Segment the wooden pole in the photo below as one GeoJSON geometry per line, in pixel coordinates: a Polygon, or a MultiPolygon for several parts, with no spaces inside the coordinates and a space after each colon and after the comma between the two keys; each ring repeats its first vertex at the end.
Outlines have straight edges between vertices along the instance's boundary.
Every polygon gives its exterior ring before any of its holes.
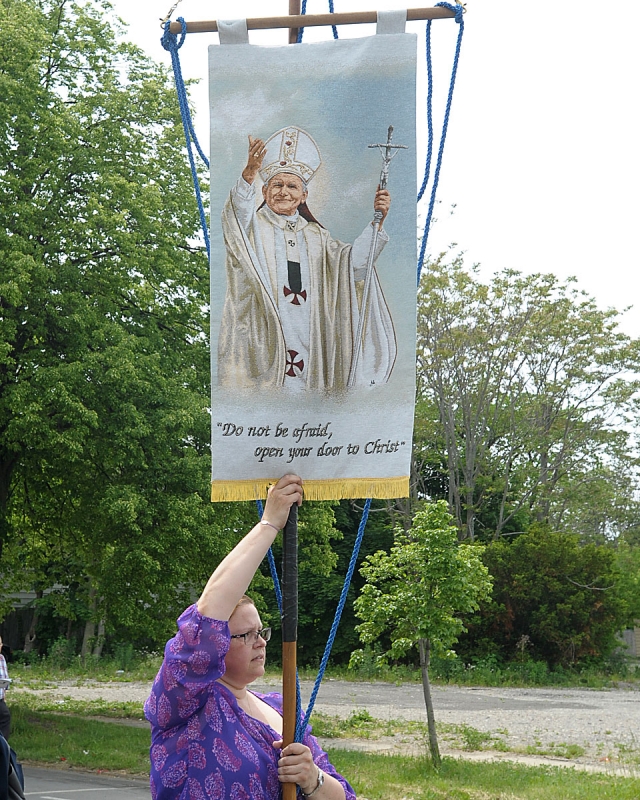
{"type": "MultiPolygon", "coordinates": [[[[290,510],[288,519],[283,532],[283,582],[282,637],[283,688],[283,748],[295,741],[297,706],[297,633],[298,611],[298,507],[294,504],[290,510]]],[[[284,783],[282,787],[282,800],[297,800],[297,785],[293,783],[284,783]]],[[[301,0],[289,0],[289,16],[300,17],[301,0]]],[[[289,27],[289,45],[297,42],[299,27],[289,27]]]]}
{"type": "MultiPolygon", "coordinates": [[[[296,15],[247,19],[247,28],[251,30],[288,28],[291,43],[293,31],[296,31],[293,43],[297,38],[297,28],[305,27],[375,23],[377,19],[377,11],[369,12],[350,12],[329,14],[307,15],[296,15]]],[[[407,21],[454,18],[455,12],[439,7],[407,9],[407,21]]],[[[214,32],[218,30],[216,20],[186,22],[187,33],[214,32]]],[[[179,34],[182,30],[180,22],[171,22],[170,27],[171,33],[179,34]]],[[[299,0],[290,0],[290,4],[299,3],[299,0]]]]}
{"type": "MultiPolygon", "coordinates": [[[[295,739],[297,704],[296,679],[297,669],[298,572],[298,553],[297,536],[298,508],[295,504],[290,510],[288,519],[283,534],[283,599],[282,622],[283,702],[283,748],[292,743],[295,739]]],[[[283,787],[282,800],[296,800],[297,788],[296,783],[285,783],[283,787]]],[[[289,0],[289,16],[296,17],[301,16],[301,0],[289,0]]],[[[296,44],[298,36],[299,27],[289,27],[289,44],[296,44]]]]}
{"type": "MultiPolygon", "coordinates": [[[[289,16],[301,16],[301,0],[289,0],[289,16]]],[[[295,44],[297,41],[299,30],[296,26],[296,28],[289,28],[289,44],[295,44]]]]}
{"type": "MultiPolygon", "coordinates": [[[[298,507],[294,504],[290,510],[288,519],[283,532],[282,591],[282,643],[283,673],[283,748],[293,742],[295,737],[296,717],[297,628],[298,616],[298,507]]],[[[297,791],[295,782],[282,784],[284,800],[295,800],[297,791]]]]}

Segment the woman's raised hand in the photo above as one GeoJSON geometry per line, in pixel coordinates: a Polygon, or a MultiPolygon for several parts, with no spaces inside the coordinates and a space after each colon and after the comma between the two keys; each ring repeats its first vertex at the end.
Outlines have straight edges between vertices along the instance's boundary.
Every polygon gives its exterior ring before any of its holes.
{"type": "Polygon", "coordinates": [[[303,497],[303,480],[295,474],[286,474],[276,484],[270,487],[265,507],[263,518],[276,528],[281,529],[285,526],[291,506],[295,503],[300,507],[303,497]]]}

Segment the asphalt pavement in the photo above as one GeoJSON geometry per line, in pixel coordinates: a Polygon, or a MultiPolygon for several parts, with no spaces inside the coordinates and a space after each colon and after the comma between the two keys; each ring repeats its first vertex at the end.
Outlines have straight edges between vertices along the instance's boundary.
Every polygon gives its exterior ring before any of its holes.
{"type": "Polygon", "coordinates": [[[134,779],[57,769],[44,769],[24,765],[25,795],[30,800],[149,800],[150,794],[148,779],[134,779]]]}

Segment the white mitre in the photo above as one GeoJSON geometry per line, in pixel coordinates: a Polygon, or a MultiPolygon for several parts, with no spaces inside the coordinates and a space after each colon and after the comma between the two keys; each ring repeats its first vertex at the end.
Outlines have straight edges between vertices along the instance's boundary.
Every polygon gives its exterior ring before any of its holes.
{"type": "Polygon", "coordinates": [[[297,175],[307,184],[314,176],[322,162],[319,150],[313,138],[303,130],[291,125],[274,133],[265,143],[266,153],[259,174],[265,184],[277,173],[285,172],[297,175]]]}

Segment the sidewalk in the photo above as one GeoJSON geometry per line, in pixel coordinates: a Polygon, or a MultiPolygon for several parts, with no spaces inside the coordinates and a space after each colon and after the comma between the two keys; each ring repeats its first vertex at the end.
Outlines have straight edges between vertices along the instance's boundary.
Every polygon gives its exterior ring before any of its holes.
{"type": "Polygon", "coordinates": [[[150,793],[148,780],[101,775],[56,768],[47,769],[24,765],[25,787],[25,796],[31,800],[148,800],[150,793]]]}

